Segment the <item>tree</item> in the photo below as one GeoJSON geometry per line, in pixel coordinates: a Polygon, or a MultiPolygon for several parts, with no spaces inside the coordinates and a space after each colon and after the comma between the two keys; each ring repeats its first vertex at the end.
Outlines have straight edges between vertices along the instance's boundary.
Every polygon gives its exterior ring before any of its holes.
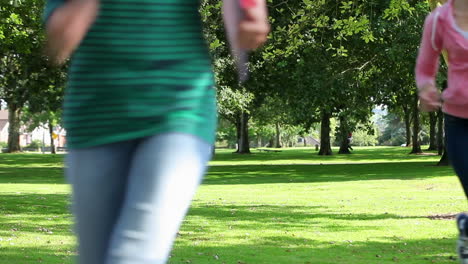
{"type": "Polygon", "coordinates": [[[293,114],[290,110],[290,107],[287,106],[285,101],[277,95],[265,95],[260,106],[253,112],[253,116],[255,120],[257,120],[258,125],[269,126],[274,127],[274,133],[273,137],[271,141],[270,147],[281,148],[283,144],[281,143],[284,142],[281,137],[285,136],[289,137],[288,133],[285,134],[283,130],[291,128],[287,126],[294,125],[293,117],[292,119],[293,114]]]}
{"type": "Polygon", "coordinates": [[[236,127],[237,137],[237,147],[236,153],[249,153],[248,126],[248,117],[249,111],[248,107],[252,100],[252,95],[245,91],[239,90],[233,90],[227,86],[218,86],[218,96],[217,94],[218,102],[218,111],[219,115],[230,122],[236,127]]]}
{"type": "MultiPolygon", "coordinates": [[[[330,118],[340,112],[338,102],[348,98],[347,92],[342,92],[344,86],[348,92],[357,87],[355,78],[351,83],[342,82],[347,78],[364,69],[369,63],[368,53],[363,51],[359,48],[362,44],[373,40],[369,15],[375,10],[383,11],[385,5],[379,4],[377,9],[375,3],[351,3],[347,1],[306,1],[273,3],[269,1],[272,26],[275,30],[271,35],[272,40],[262,49],[252,54],[250,65],[251,78],[244,86],[245,90],[254,95],[254,102],[249,110],[256,109],[261,105],[265,94],[289,94],[285,101],[289,105],[297,105],[305,111],[294,111],[302,116],[294,119],[301,122],[306,128],[315,122],[321,119],[324,124],[322,131],[326,140],[322,140],[322,145],[330,141],[325,118],[330,118]],[[354,47],[355,56],[347,57],[349,53],[344,43],[354,47]],[[312,98],[313,103],[304,102],[312,98]]],[[[225,41],[222,35],[223,31],[217,12],[211,12],[219,7],[219,1],[205,0],[202,5],[202,12],[207,23],[206,34],[216,61],[220,58],[229,58],[228,52],[223,48],[225,41]]],[[[224,84],[232,89],[237,90],[236,86],[229,74],[218,69],[217,72],[224,84]]],[[[321,154],[329,154],[327,146],[323,145],[321,154]]],[[[248,120],[244,114],[243,121],[248,120]]],[[[360,100],[363,102],[371,100],[360,100]]]]}
{"type": "Polygon", "coordinates": [[[241,87],[235,82],[233,64],[225,45],[225,41],[219,17],[219,1],[205,0],[202,5],[202,13],[206,23],[205,31],[215,58],[215,67],[217,74],[218,83],[234,91],[240,91],[251,94],[253,99],[245,111],[236,114],[239,134],[246,129],[240,129],[249,119],[247,114],[254,113],[265,101],[266,95],[281,98],[294,114],[290,119],[295,124],[301,125],[306,129],[319,120],[322,124],[321,154],[331,154],[329,124],[331,118],[347,113],[346,119],[367,121],[375,104],[384,102],[384,97],[395,97],[393,90],[402,91],[406,97],[413,98],[414,84],[412,73],[407,70],[413,68],[421,27],[419,20],[425,5],[417,1],[386,1],[376,2],[322,1],[268,2],[270,11],[273,31],[270,36],[271,41],[263,48],[252,54],[249,66],[251,79],[241,87]],[[416,10],[417,16],[407,15],[416,10]],[[401,64],[388,62],[403,60],[401,64]],[[391,80],[382,82],[382,78],[391,80]],[[412,33],[408,35],[408,27],[412,33]],[[391,73],[397,68],[396,74],[391,73]]]}
{"type": "Polygon", "coordinates": [[[444,121],[443,117],[444,115],[442,111],[440,109],[437,113],[437,147],[438,155],[442,155],[445,147],[444,140],[444,121]]]}
{"type": "Polygon", "coordinates": [[[413,150],[409,153],[411,154],[418,154],[422,153],[420,141],[419,137],[420,129],[420,122],[418,104],[418,99],[419,101],[417,94],[415,94],[414,97],[414,103],[412,111],[413,125],[412,149],[413,150]]]}
{"type": "Polygon", "coordinates": [[[51,146],[51,153],[56,154],[55,140],[53,136],[54,134],[54,128],[60,123],[61,119],[61,111],[54,112],[50,111],[43,111],[39,113],[33,113],[28,110],[30,109],[26,107],[23,112],[21,119],[25,126],[27,131],[31,132],[35,130],[36,128],[41,127],[48,129],[49,131],[51,146]]]}
{"type": "Polygon", "coordinates": [[[218,97],[218,102],[221,107],[219,112],[225,119],[229,120],[235,125],[237,130],[238,146],[236,153],[242,154],[246,154],[250,153],[248,127],[249,115],[252,98],[251,94],[246,85],[240,85],[237,78],[233,60],[229,52],[224,32],[223,24],[221,20],[221,1],[206,0],[201,3],[201,10],[202,18],[205,23],[204,32],[207,39],[210,44],[210,49],[214,57],[214,67],[216,74],[218,97]],[[237,95],[231,98],[225,96],[227,95],[237,95]]]}
{"type": "Polygon", "coordinates": [[[406,145],[412,144],[412,149],[411,153],[421,153],[419,137],[420,135],[420,117],[413,71],[422,32],[422,22],[427,14],[429,7],[427,2],[411,1],[407,1],[408,6],[407,10],[412,14],[403,18],[400,12],[391,15],[391,23],[385,27],[385,35],[382,35],[382,39],[387,43],[385,50],[388,56],[386,57],[379,57],[378,62],[381,75],[385,81],[382,84],[382,88],[380,96],[381,103],[387,104],[393,112],[398,113],[402,116],[405,124],[406,132],[406,145]],[[413,132],[410,130],[411,124],[413,132]]]}
{"type": "Polygon", "coordinates": [[[37,80],[43,64],[42,45],[44,38],[42,27],[41,18],[44,2],[39,0],[35,1],[9,1],[3,4],[0,10],[0,20],[4,22],[0,26],[0,96],[8,105],[10,127],[9,128],[8,152],[16,152],[20,150],[19,140],[20,128],[20,117],[22,109],[30,95],[30,91],[29,87],[37,80]]]}
{"type": "Polygon", "coordinates": [[[370,127],[364,126],[366,127],[359,127],[353,134],[353,145],[360,146],[375,146],[378,142],[377,137],[378,139],[378,133],[376,128],[374,127],[370,127]]]}
{"type": "MultiPolygon", "coordinates": [[[[438,135],[438,139],[439,145],[438,154],[441,155],[441,159],[439,161],[437,165],[440,166],[446,166],[450,165],[450,161],[447,152],[447,150],[445,142],[445,135],[446,135],[445,131],[444,120],[444,116],[443,112],[439,109],[438,116],[438,129],[439,127],[438,135]]],[[[447,83],[446,78],[442,83],[442,90],[446,89],[447,85],[447,83]]]]}
{"type": "Polygon", "coordinates": [[[383,118],[384,125],[381,136],[379,138],[379,144],[382,145],[399,146],[405,143],[405,126],[401,120],[400,116],[392,112],[388,112],[383,118]]]}
{"type": "Polygon", "coordinates": [[[350,150],[350,145],[349,134],[353,131],[350,127],[350,122],[344,118],[346,117],[344,116],[340,116],[339,119],[340,121],[340,125],[338,131],[338,135],[337,137],[340,143],[340,146],[338,154],[351,154],[350,150]]]}
{"type": "Polygon", "coordinates": [[[431,151],[433,150],[437,150],[437,146],[436,135],[437,116],[437,114],[433,112],[432,112],[430,113],[429,114],[429,123],[430,135],[429,146],[427,150],[431,151]]]}
{"type": "Polygon", "coordinates": [[[322,113],[321,127],[320,132],[321,130],[320,139],[320,149],[318,155],[332,155],[331,145],[330,138],[330,122],[331,114],[326,112],[322,113]]]}

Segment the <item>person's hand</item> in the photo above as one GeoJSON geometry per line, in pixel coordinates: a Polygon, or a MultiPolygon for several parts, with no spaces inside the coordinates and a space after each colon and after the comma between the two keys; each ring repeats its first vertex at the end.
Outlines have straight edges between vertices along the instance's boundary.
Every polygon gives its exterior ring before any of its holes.
{"type": "Polygon", "coordinates": [[[46,26],[47,38],[46,52],[50,56],[54,63],[61,64],[71,55],[81,42],[96,18],[99,7],[99,0],[71,0],[64,5],[53,12],[48,21],[46,26]]]}
{"type": "Polygon", "coordinates": [[[431,85],[424,85],[426,86],[419,88],[419,93],[420,109],[425,112],[430,112],[438,110],[441,106],[442,104],[441,99],[441,95],[439,91],[435,86],[431,85]]]}
{"type": "Polygon", "coordinates": [[[268,13],[265,0],[252,0],[248,1],[244,1],[243,9],[244,11],[244,19],[240,22],[238,35],[239,37],[239,46],[244,49],[251,50],[255,49],[259,47],[267,40],[267,36],[270,31],[270,26],[268,20],[268,13]]]}

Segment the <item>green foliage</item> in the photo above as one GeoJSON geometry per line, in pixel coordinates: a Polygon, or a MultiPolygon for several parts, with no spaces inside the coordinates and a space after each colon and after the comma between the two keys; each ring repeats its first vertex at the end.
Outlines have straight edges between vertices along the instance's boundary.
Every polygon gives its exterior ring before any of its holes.
{"type": "MultiPolygon", "coordinates": [[[[241,87],[237,83],[233,64],[227,48],[220,15],[220,1],[203,0],[201,11],[205,24],[205,33],[213,53],[218,84],[218,95],[221,115],[238,116],[240,111],[249,112],[258,125],[300,125],[305,132],[315,123],[321,121],[321,116],[344,117],[352,121],[348,126],[351,131],[357,122],[366,123],[369,119],[375,104],[387,104],[397,108],[409,109],[414,92],[413,68],[422,26],[422,21],[428,10],[428,3],[402,0],[374,1],[313,1],[309,0],[297,1],[268,1],[272,31],[266,45],[252,54],[249,65],[251,76],[250,80],[241,87]]],[[[230,119],[235,123],[235,118],[230,119]]]]}
{"type": "Polygon", "coordinates": [[[366,129],[358,129],[352,133],[352,140],[351,144],[354,146],[376,146],[378,143],[378,135],[376,134],[376,130],[374,130],[370,132],[366,129]]]}
{"type": "Polygon", "coordinates": [[[0,34],[2,41],[0,41],[0,62],[2,67],[0,67],[0,96],[11,104],[16,104],[21,106],[27,100],[29,93],[28,87],[33,86],[35,82],[40,79],[40,72],[44,69],[45,61],[42,50],[42,45],[44,41],[44,34],[42,28],[41,17],[44,1],[36,1],[27,1],[20,3],[8,3],[0,7],[0,20],[4,22],[0,24],[0,34]]]}
{"type": "Polygon", "coordinates": [[[231,123],[227,120],[221,117],[220,119],[219,117],[219,122],[217,131],[217,135],[216,140],[218,144],[222,144],[223,142],[227,143],[228,148],[234,148],[237,142],[236,127],[231,123]]]}
{"type": "Polygon", "coordinates": [[[23,113],[21,117],[21,120],[27,131],[30,132],[34,131],[36,128],[41,127],[46,127],[49,123],[54,127],[60,124],[61,120],[61,111],[62,110],[58,109],[57,112],[49,111],[42,111],[38,113],[33,112],[32,113],[28,107],[23,110],[23,113]]]}
{"type": "MultiPolygon", "coordinates": [[[[45,36],[43,28],[42,17],[44,0],[24,1],[15,0],[3,3],[0,7],[0,51],[0,99],[6,101],[9,111],[19,117],[10,120],[10,135],[19,134],[19,120],[24,106],[28,107],[27,111],[39,114],[47,113],[50,117],[49,123],[59,123],[58,118],[62,102],[65,77],[65,69],[50,67],[48,60],[43,53],[43,45],[45,41],[45,36]]],[[[9,141],[9,151],[16,151],[19,146],[18,137],[12,136],[9,141]]]]}
{"type": "Polygon", "coordinates": [[[258,147],[262,147],[270,143],[274,138],[276,133],[275,128],[273,124],[265,124],[264,122],[260,123],[253,121],[254,122],[250,122],[249,127],[252,134],[251,139],[255,142],[258,147]]]}
{"type": "Polygon", "coordinates": [[[30,144],[26,146],[26,148],[37,149],[39,149],[43,145],[41,140],[33,140],[30,144]]]}
{"type": "Polygon", "coordinates": [[[303,130],[303,128],[299,126],[287,125],[285,125],[281,127],[281,134],[282,146],[286,147],[290,147],[295,146],[295,145],[298,141],[299,136],[300,134],[303,130]]]}
{"type": "MultiPolygon", "coordinates": [[[[373,105],[384,103],[402,112],[407,111],[415,91],[412,71],[420,37],[422,21],[429,9],[425,1],[390,0],[384,1],[327,1],[323,0],[281,1],[268,0],[272,32],[266,45],[252,53],[249,65],[251,76],[250,80],[242,86],[237,82],[233,61],[228,49],[221,19],[221,1],[202,0],[200,12],[205,25],[204,30],[212,54],[216,76],[220,116],[234,124],[238,122],[240,112],[250,113],[257,127],[251,133],[256,136],[269,137],[267,130],[263,131],[260,127],[274,124],[303,127],[304,132],[321,119],[323,112],[335,117],[346,116],[350,121],[364,123],[369,119],[373,105]]],[[[44,36],[40,19],[44,0],[27,1],[11,0],[0,7],[0,20],[4,21],[0,26],[0,97],[6,100],[11,107],[28,107],[28,112],[41,116],[49,115],[48,121],[58,125],[63,92],[66,68],[47,68],[47,59],[41,54],[44,36]]],[[[233,138],[231,133],[236,130],[219,131],[218,138],[233,138]]]]}
{"type": "Polygon", "coordinates": [[[404,123],[401,121],[400,117],[392,113],[390,113],[383,117],[382,118],[382,128],[381,135],[378,140],[380,145],[395,146],[400,146],[406,142],[405,127],[404,123]]]}
{"type": "Polygon", "coordinates": [[[217,95],[218,102],[218,113],[226,118],[231,118],[240,112],[244,111],[248,112],[248,108],[253,99],[253,95],[245,90],[235,90],[227,86],[218,86],[218,97],[217,95]]]}
{"type": "MultiPolygon", "coordinates": [[[[402,145],[406,143],[406,134],[404,121],[402,119],[401,115],[395,114],[394,112],[390,112],[386,115],[381,117],[380,120],[377,120],[378,124],[378,129],[380,134],[378,137],[378,144],[386,146],[398,146],[402,145]]],[[[419,139],[422,144],[429,144],[429,127],[423,118],[421,124],[421,129],[419,132],[419,139]]]]}
{"type": "Polygon", "coordinates": [[[391,0],[389,8],[386,9],[384,14],[384,18],[394,19],[398,19],[402,16],[407,15],[405,16],[409,16],[413,15],[414,8],[411,5],[408,0],[391,0]]]}

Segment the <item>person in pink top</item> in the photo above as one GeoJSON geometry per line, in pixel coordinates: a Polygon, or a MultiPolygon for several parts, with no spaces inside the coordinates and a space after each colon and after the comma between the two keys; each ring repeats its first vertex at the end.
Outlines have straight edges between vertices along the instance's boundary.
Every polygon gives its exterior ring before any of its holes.
{"type": "MultiPolygon", "coordinates": [[[[468,148],[468,0],[450,0],[428,15],[425,21],[423,34],[416,65],[416,83],[418,88],[421,110],[426,111],[435,111],[441,108],[445,114],[446,142],[448,155],[450,160],[467,196],[468,196],[468,156],[465,152],[468,148]],[[448,55],[448,75],[447,86],[442,95],[436,87],[435,78],[438,70],[440,53],[445,50],[448,55]]],[[[462,264],[468,264],[468,214],[462,213],[457,216],[457,226],[459,230],[459,237],[457,245],[457,251],[462,264]]]]}

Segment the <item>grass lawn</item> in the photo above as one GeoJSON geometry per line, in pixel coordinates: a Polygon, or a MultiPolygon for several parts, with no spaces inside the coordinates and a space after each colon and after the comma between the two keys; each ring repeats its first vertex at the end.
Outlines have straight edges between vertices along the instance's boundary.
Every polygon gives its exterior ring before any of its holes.
{"type": "MultiPolygon", "coordinates": [[[[352,155],[338,155],[320,158],[313,149],[287,149],[277,153],[255,152],[251,155],[236,155],[230,150],[219,150],[177,238],[170,263],[269,264],[345,263],[350,264],[385,263],[457,263],[454,250],[456,234],[454,221],[449,217],[434,217],[454,214],[466,210],[466,199],[451,168],[434,166],[439,157],[431,155],[407,155],[409,148],[356,148],[352,155]]],[[[62,177],[62,156],[31,154],[0,154],[0,264],[45,263],[72,263],[75,241],[71,232],[71,217],[67,210],[69,189],[62,177]]]]}

